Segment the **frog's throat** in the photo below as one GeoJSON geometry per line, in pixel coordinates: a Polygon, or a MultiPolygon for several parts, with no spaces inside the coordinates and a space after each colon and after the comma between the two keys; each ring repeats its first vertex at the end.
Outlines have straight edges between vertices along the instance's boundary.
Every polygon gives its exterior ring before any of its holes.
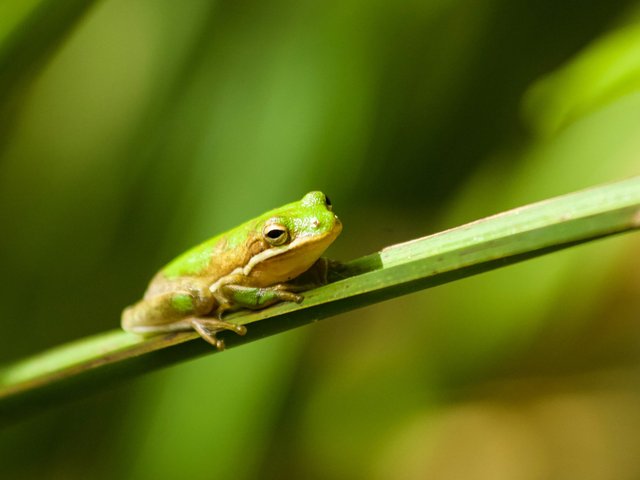
{"type": "Polygon", "coordinates": [[[327,247],[340,232],[342,228],[337,228],[319,237],[317,236],[307,236],[298,238],[291,242],[290,244],[265,250],[252,257],[244,267],[238,267],[212,284],[208,289],[212,292],[216,292],[227,276],[238,274],[249,276],[255,266],[269,259],[304,246],[306,244],[310,243],[327,242],[327,247]]]}

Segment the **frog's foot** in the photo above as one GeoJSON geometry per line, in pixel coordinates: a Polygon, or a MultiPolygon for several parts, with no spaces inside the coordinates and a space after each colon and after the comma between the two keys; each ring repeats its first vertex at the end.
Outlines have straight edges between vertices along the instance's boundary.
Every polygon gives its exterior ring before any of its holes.
{"type": "Polygon", "coordinates": [[[195,331],[205,340],[212,345],[216,347],[220,351],[224,350],[225,346],[224,341],[216,337],[216,333],[220,331],[227,330],[233,331],[239,335],[245,335],[247,330],[245,326],[210,318],[193,318],[190,322],[195,331]]]}

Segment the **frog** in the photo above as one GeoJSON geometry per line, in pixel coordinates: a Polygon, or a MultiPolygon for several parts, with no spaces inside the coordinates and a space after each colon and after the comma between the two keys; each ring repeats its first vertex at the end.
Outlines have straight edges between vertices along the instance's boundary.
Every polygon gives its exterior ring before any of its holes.
{"type": "Polygon", "coordinates": [[[329,197],[320,191],[311,191],[299,200],[271,210],[228,231],[215,236],[180,255],[170,262],[152,278],[141,300],[123,310],[120,325],[125,331],[145,336],[180,331],[194,331],[219,350],[225,349],[224,341],[215,335],[225,329],[245,336],[247,327],[222,319],[226,312],[244,309],[259,310],[281,302],[301,303],[304,297],[299,292],[326,282],[329,260],[321,256],[342,231],[342,223],[334,212],[329,197]],[[295,280],[303,277],[312,278],[311,282],[295,284],[295,280]]]}

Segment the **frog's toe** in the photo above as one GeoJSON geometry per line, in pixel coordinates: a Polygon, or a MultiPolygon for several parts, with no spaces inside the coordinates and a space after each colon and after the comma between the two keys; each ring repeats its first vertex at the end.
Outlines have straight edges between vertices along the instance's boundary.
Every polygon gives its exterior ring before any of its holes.
{"type": "Polygon", "coordinates": [[[245,335],[247,331],[245,326],[219,320],[207,318],[195,318],[191,320],[191,325],[201,337],[220,351],[225,350],[225,344],[223,340],[216,337],[217,332],[225,330],[229,330],[234,332],[239,335],[245,335]]]}
{"type": "Polygon", "coordinates": [[[226,311],[231,310],[232,307],[230,303],[221,303],[216,309],[215,311],[215,315],[218,320],[222,320],[223,315],[226,311]]]}
{"type": "Polygon", "coordinates": [[[288,291],[282,291],[281,293],[280,291],[279,299],[283,301],[293,302],[299,304],[304,300],[304,296],[288,291]]]}

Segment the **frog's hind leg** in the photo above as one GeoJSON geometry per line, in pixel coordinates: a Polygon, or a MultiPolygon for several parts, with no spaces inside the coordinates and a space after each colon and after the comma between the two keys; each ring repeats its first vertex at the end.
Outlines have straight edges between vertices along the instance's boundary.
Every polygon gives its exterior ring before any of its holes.
{"type": "Polygon", "coordinates": [[[216,305],[215,297],[206,289],[200,290],[182,290],[166,292],[144,299],[126,309],[122,314],[121,325],[124,330],[139,334],[150,334],[183,330],[190,330],[193,326],[186,320],[210,313],[216,305]]]}
{"type": "Polygon", "coordinates": [[[245,326],[210,318],[191,318],[190,323],[194,330],[205,340],[214,346],[219,350],[224,350],[225,346],[224,341],[216,337],[217,332],[225,330],[230,330],[240,335],[245,335],[247,330],[245,326]]]}

